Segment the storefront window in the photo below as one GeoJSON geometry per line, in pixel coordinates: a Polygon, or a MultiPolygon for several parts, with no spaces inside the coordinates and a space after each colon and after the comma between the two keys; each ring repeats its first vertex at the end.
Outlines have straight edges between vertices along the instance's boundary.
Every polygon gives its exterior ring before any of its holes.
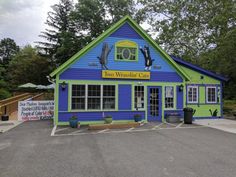
{"type": "Polygon", "coordinates": [[[135,109],[144,109],[144,86],[135,86],[134,89],[134,95],[135,93],[134,99],[135,109]]]}
{"type": "Polygon", "coordinates": [[[115,86],[113,85],[103,85],[103,109],[115,109],[115,86]]]}
{"type": "Polygon", "coordinates": [[[85,94],[86,96],[85,92],[86,94],[85,89],[85,85],[72,85],[72,109],[84,110],[85,108],[85,94]]]}
{"type": "Polygon", "coordinates": [[[115,109],[115,85],[88,85],[86,88],[86,85],[72,85],[71,105],[71,109],[74,110],[110,110],[115,109]]]}
{"type": "Polygon", "coordinates": [[[87,109],[93,109],[97,110],[101,109],[101,86],[99,85],[88,85],[88,96],[87,105],[87,109]]]}
{"type": "Polygon", "coordinates": [[[207,99],[207,103],[216,103],[217,101],[217,97],[216,99],[217,96],[216,91],[216,87],[207,87],[206,90],[207,88],[206,93],[207,91],[206,95],[207,99]]]}
{"type": "Polygon", "coordinates": [[[172,86],[166,86],[165,89],[165,108],[174,108],[174,87],[172,86]]]}
{"type": "Polygon", "coordinates": [[[196,86],[188,86],[187,94],[187,98],[189,99],[187,99],[188,103],[198,103],[198,87],[196,86]]]}

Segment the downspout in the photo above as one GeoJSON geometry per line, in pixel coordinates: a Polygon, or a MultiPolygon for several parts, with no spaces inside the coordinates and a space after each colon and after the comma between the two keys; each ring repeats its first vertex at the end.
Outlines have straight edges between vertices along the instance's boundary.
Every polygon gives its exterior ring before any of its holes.
{"type": "MultiPolygon", "coordinates": [[[[46,76],[49,82],[53,84],[54,88],[54,115],[55,117],[55,103],[56,99],[55,101],[56,89],[56,84],[55,79],[51,78],[50,76],[46,76]]],[[[55,118],[54,116],[53,119],[54,121],[53,122],[55,127],[55,118]]]]}

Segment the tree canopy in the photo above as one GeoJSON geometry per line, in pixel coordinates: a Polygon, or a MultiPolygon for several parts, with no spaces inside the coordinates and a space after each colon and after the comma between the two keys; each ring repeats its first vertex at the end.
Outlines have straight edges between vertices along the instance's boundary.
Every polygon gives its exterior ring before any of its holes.
{"type": "Polygon", "coordinates": [[[47,27],[40,35],[42,40],[37,42],[36,49],[30,46],[26,46],[20,49],[13,39],[5,38],[0,41],[0,86],[6,88],[4,92],[26,82],[32,82],[36,84],[47,84],[46,76],[54,69],[63,63],[117,21],[124,16],[128,14],[140,24],[144,22],[149,25],[148,32],[151,32],[157,43],[162,46],[167,53],[181,57],[185,60],[222,75],[229,77],[229,81],[225,87],[225,96],[231,99],[236,98],[236,74],[235,70],[236,62],[236,4],[235,0],[214,0],[210,1],[196,0],[183,0],[179,1],[167,0],[140,0],[136,1],[132,0],[79,0],[75,1],[69,0],[60,0],[58,4],[53,5],[48,15],[46,22],[47,27]]]}

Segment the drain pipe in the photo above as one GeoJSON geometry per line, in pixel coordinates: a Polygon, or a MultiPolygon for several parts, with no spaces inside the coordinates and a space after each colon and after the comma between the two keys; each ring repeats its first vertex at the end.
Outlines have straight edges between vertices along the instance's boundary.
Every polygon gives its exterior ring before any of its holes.
{"type": "Polygon", "coordinates": [[[49,82],[53,84],[54,88],[54,109],[53,122],[55,127],[55,116],[54,118],[55,114],[55,103],[56,89],[56,84],[55,79],[51,78],[50,76],[46,76],[49,82]]]}

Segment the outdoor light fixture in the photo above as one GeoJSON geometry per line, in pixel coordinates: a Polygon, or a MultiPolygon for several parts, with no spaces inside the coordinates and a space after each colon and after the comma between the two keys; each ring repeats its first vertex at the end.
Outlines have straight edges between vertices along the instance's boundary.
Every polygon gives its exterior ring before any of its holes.
{"type": "Polygon", "coordinates": [[[65,90],[66,86],[66,84],[64,80],[61,84],[61,85],[62,90],[65,90]]]}
{"type": "Polygon", "coordinates": [[[182,92],[184,87],[182,83],[179,87],[179,91],[182,92]]]}
{"type": "Polygon", "coordinates": [[[138,82],[138,85],[142,85],[142,82],[138,82]]]}

